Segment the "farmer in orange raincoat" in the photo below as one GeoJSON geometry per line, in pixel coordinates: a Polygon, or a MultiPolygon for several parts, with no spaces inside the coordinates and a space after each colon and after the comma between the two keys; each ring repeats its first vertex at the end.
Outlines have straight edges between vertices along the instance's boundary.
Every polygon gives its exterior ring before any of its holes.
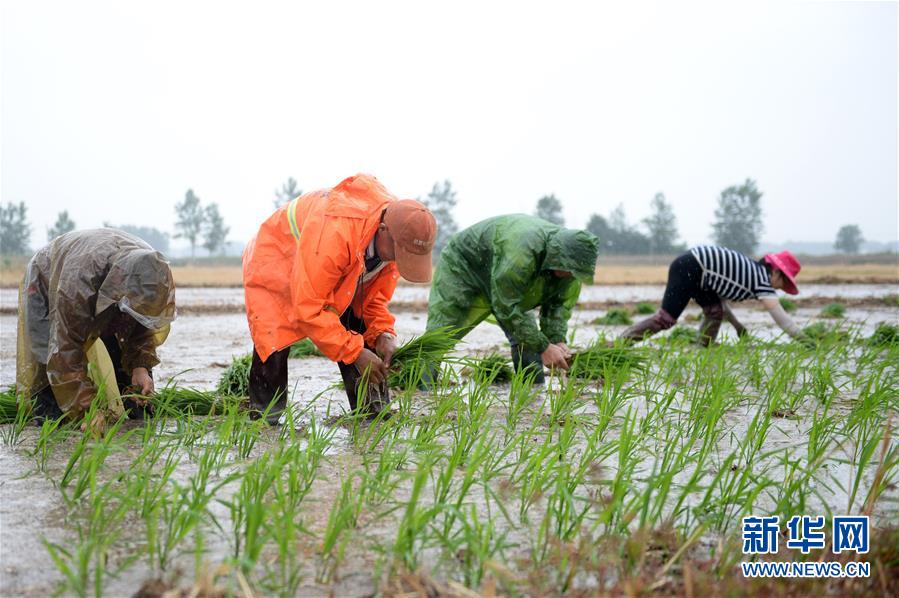
{"type": "Polygon", "coordinates": [[[249,382],[250,408],[256,417],[266,416],[268,423],[276,424],[287,403],[287,365],[290,345],[308,337],[326,357],[338,363],[351,409],[357,410],[357,398],[364,393],[366,404],[360,406],[368,416],[375,415],[388,403],[387,370],[396,347],[395,318],[387,309],[400,275],[412,282],[430,282],[432,273],[431,253],[437,230],[435,218],[425,206],[415,200],[398,200],[373,176],[361,174],[345,179],[332,189],[306,193],[281,207],[263,223],[256,237],[249,242],[243,254],[243,273],[247,314],[254,349],[249,382]],[[357,386],[367,370],[369,385],[363,390],[357,386]]]}

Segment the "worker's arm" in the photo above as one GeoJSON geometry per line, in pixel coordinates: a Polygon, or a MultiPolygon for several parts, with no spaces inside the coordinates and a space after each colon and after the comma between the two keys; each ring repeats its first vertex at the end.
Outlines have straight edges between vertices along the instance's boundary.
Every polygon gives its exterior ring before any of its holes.
{"type": "Polygon", "coordinates": [[[777,296],[765,296],[760,299],[763,305],[780,328],[791,337],[802,342],[809,340],[782,307],[779,302],[777,296]]]}
{"type": "Polygon", "coordinates": [[[524,350],[542,354],[550,343],[549,339],[540,329],[533,315],[524,311],[521,307],[522,294],[536,275],[536,259],[503,259],[500,252],[497,252],[491,274],[491,309],[498,322],[524,350]]]}
{"type": "Polygon", "coordinates": [[[354,363],[363,349],[363,338],[360,334],[347,330],[340,321],[340,315],[335,307],[329,304],[330,298],[346,275],[350,275],[351,259],[350,244],[343,239],[338,226],[330,226],[326,223],[320,235],[316,232],[302,235],[295,259],[291,284],[291,294],[294,307],[294,317],[301,333],[310,338],[323,354],[334,362],[354,363]],[[323,241],[318,244],[319,236],[323,241]]]}
{"type": "Polygon", "coordinates": [[[380,336],[385,333],[395,335],[395,318],[390,312],[388,306],[396,287],[399,276],[395,263],[390,263],[381,270],[375,278],[364,284],[363,309],[362,317],[366,327],[364,338],[367,345],[371,347],[375,347],[380,336]]]}
{"type": "Polygon", "coordinates": [[[160,331],[152,331],[136,322],[129,337],[122,348],[122,369],[131,376],[133,386],[137,387],[137,392],[145,395],[150,394],[155,390],[151,374],[152,368],[160,363],[156,351],[157,344],[162,342],[167,334],[167,328],[160,331]]]}
{"type": "Polygon", "coordinates": [[[569,320],[580,293],[581,283],[575,278],[557,279],[557,285],[552,294],[545,299],[540,309],[540,329],[546,336],[551,344],[564,344],[567,338],[567,329],[569,320]]]}
{"type": "Polygon", "coordinates": [[[747,334],[747,330],[737,318],[733,312],[729,304],[726,300],[722,300],[722,307],[723,305],[725,319],[734,327],[739,337],[741,337],[747,334]]]}

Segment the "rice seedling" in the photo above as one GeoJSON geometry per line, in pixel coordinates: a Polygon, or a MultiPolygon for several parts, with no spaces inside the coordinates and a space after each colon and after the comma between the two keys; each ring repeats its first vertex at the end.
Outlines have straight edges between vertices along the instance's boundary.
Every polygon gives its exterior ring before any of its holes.
{"type": "Polygon", "coordinates": [[[481,357],[476,357],[464,359],[465,368],[462,372],[473,378],[481,380],[485,380],[491,383],[499,384],[508,382],[512,379],[514,372],[508,358],[498,353],[494,352],[481,357]]]}
{"type": "Polygon", "coordinates": [[[780,297],[779,302],[781,306],[786,312],[791,313],[795,312],[798,307],[796,302],[788,298],[784,297],[780,297]]]}
{"type": "Polygon", "coordinates": [[[246,354],[246,355],[233,358],[231,363],[222,375],[217,385],[216,392],[220,395],[239,397],[246,397],[249,393],[249,372],[252,361],[252,354],[246,354]]]}
{"type": "Polygon", "coordinates": [[[842,329],[837,325],[829,325],[823,322],[817,322],[807,326],[802,329],[803,334],[808,338],[818,343],[832,344],[845,342],[849,340],[850,336],[847,331],[842,329]]]}
{"type": "Polygon", "coordinates": [[[655,304],[647,302],[641,302],[637,303],[634,309],[634,313],[638,315],[650,315],[656,312],[657,309],[655,304]]]}
{"type": "Polygon", "coordinates": [[[593,345],[575,353],[571,361],[569,377],[590,380],[596,380],[613,377],[620,372],[626,374],[632,371],[642,371],[646,365],[646,354],[644,349],[640,347],[614,346],[609,347],[602,343],[597,343],[593,345]]]}
{"type": "Polygon", "coordinates": [[[604,315],[593,320],[593,324],[602,325],[618,326],[629,325],[633,323],[633,321],[627,309],[623,308],[610,308],[604,315]]]}
{"type": "Polygon", "coordinates": [[[694,344],[699,342],[699,334],[697,329],[687,326],[679,325],[672,328],[669,334],[665,338],[670,343],[679,345],[694,344]]]}
{"type": "Polygon", "coordinates": [[[884,322],[877,325],[874,332],[868,340],[868,344],[875,347],[894,346],[899,345],[899,326],[884,322]]]}
{"type": "Polygon", "coordinates": [[[819,317],[836,319],[845,317],[845,307],[839,303],[830,303],[822,308],[819,314],[819,317]]]}
{"type": "Polygon", "coordinates": [[[388,382],[391,387],[408,388],[417,386],[426,372],[430,372],[431,368],[438,368],[445,360],[448,353],[453,350],[459,341],[454,335],[451,329],[442,328],[428,331],[397,348],[391,360],[391,371],[388,382]]]}
{"type": "Polygon", "coordinates": [[[174,381],[155,392],[150,401],[157,413],[161,415],[169,415],[174,417],[186,415],[210,415],[222,412],[226,402],[238,402],[237,395],[223,397],[219,397],[216,392],[206,391],[178,386],[174,381]]]}
{"type": "Polygon", "coordinates": [[[289,352],[289,358],[293,359],[295,358],[322,357],[324,356],[309,338],[305,338],[291,345],[289,352]]]}
{"type": "Polygon", "coordinates": [[[15,386],[10,386],[8,390],[0,392],[0,425],[8,425],[0,431],[4,445],[11,446],[18,444],[23,430],[31,423],[32,415],[32,405],[30,401],[18,401],[15,390],[15,386]]]}

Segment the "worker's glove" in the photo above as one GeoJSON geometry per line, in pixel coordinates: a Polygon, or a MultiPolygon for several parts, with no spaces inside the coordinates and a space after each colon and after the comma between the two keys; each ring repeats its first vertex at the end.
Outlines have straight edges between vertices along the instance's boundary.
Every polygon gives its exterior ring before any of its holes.
{"type": "Polygon", "coordinates": [[[385,381],[387,377],[387,368],[381,358],[369,349],[363,348],[357,359],[353,364],[359,373],[363,375],[369,371],[369,384],[379,385],[385,381]]]}
{"type": "Polygon", "coordinates": [[[550,344],[546,348],[541,355],[543,365],[551,369],[569,370],[569,365],[565,353],[558,345],[550,344]]]}

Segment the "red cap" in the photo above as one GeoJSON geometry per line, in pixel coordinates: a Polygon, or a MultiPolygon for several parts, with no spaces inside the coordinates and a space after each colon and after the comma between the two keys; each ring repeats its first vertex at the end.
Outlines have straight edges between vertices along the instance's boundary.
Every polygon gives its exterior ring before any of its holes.
{"type": "Polygon", "coordinates": [[[784,251],[776,254],[768,254],[764,256],[764,260],[770,265],[780,271],[785,276],[784,289],[788,294],[794,295],[798,294],[795,278],[801,270],[801,265],[797,258],[789,251],[784,251]]]}
{"type": "Polygon", "coordinates": [[[430,282],[432,275],[432,260],[431,255],[437,232],[437,225],[433,214],[420,202],[408,199],[390,202],[385,211],[383,221],[394,241],[395,259],[400,275],[409,281],[419,283],[430,282]]]}

